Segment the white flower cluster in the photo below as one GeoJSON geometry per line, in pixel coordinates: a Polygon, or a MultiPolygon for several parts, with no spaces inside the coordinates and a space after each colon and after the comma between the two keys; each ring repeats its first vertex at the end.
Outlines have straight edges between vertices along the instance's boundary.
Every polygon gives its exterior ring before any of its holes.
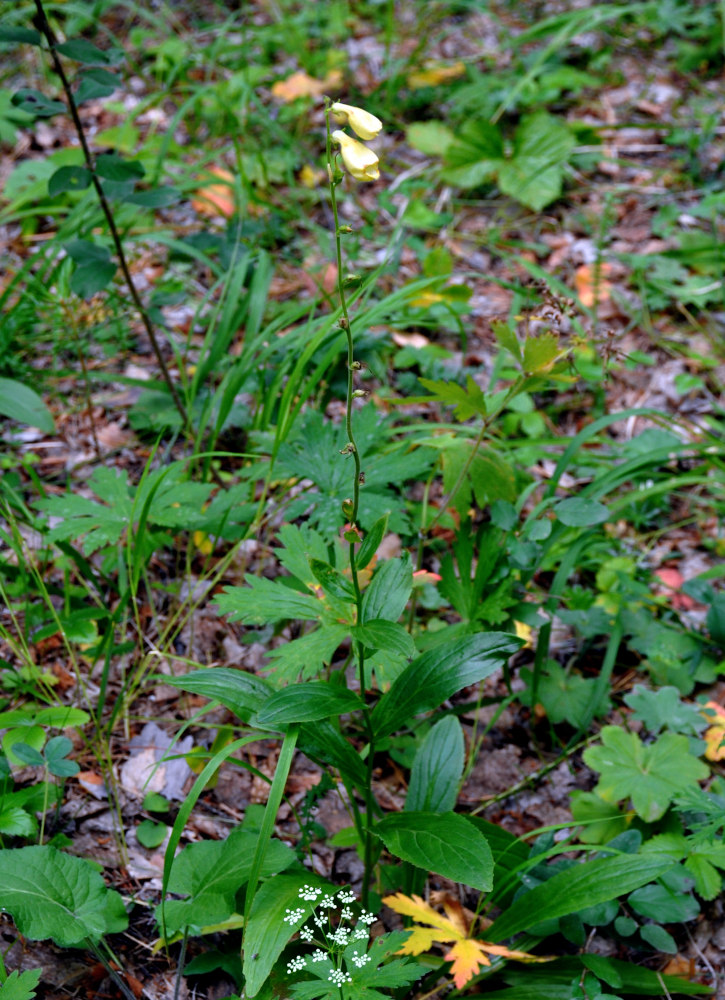
{"type": "Polygon", "coordinates": [[[364,951],[355,951],[345,957],[342,953],[352,942],[364,942],[366,947],[369,936],[369,926],[377,920],[375,914],[363,911],[356,920],[352,904],[356,902],[355,894],[347,889],[339,890],[335,895],[323,894],[323,890],[310,885],[304,885],[298,892],[299,899],[309,905],[285,909],[284,922],[294,925],[299,923],[307,912],[312,920],[299,928],[299,937],[304,943],[320,945],[308,957],[298,956],[287,963],[287,971],[290,975],[299,972],[308,967],[308,963],[318,963],[326,961],[335,966],[328,975],[328,980],[339,987],[353,981],[350,972],[341,968],[343,961],[357,969],[361,969],[371,961],[370,956],[364,951]],[[339,910],[339,918],[334,922],[332,910],[339,910]]]}

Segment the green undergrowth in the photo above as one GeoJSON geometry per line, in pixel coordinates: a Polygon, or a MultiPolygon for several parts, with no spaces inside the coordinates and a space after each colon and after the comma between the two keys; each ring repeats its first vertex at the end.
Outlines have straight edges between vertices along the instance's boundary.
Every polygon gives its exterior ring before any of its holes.
{"type": "Polygon", "coordinates": [[[44,940],[91,955],[123,997],[188,986],[243,997],[359,1000],[450,995],[595,1000],[713,994],[718,972],[691,940],[695,924],[713,919],[725,869],[724,711],[714,694],[724,670],[722,245],[717,118],[724,10],[695,0],[605,5],[551,14],[539,4],[260,3],[238,13],[225,6],[24,0],[0,11],[0,151],[6,166],[0,221],[10,240],[0,327],[0,901],[8,950],[0,956],[0,1000],[26,1000],[54,980],[45,967],[18,969],[18,949],[44,940]],[[100,781],[112,859],[103,867],[75,835],[74,812],[100,781]],[[135,803],[123,785],[130,740],[153,722],[169,734],[135,803]],[[519,778],[481,792],[480,764],[507,747],[521,764],[519,778]],[[254,785],[256,801],[225,802],[215,789],[232,772],[254,785]],[[634,67],[650,55],[673,91],[639,89],[634,67]],[[127,876],[141,857],[159,864],[160,891],[127,876]],[[177,798],[165,795],[159,777],[181,762],[189,779],[177,798]],[[543,824],[524,817],[531,789],[552,805],[543,824]],[[345,818],[333,832],[321,820],[330,800],[345,818]],[[457,39],[495,39],[450,58],[457,39]],[[590,113],[614,96],[614,122],[590,113]],[[143,946],[149,965],[128,955],[127,939],[143,946]],[[355,858],[344,879],[332,858],[355,858]]]}

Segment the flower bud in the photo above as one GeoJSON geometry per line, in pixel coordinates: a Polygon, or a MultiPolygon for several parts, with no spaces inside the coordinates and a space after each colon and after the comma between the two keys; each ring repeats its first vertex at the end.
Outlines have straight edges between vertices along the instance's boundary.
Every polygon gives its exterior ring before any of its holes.
{"type": "Polygon", "coordinates": [[[354,509],[353,499],[347,498],[343,500],[341,505],[343,514],[349,521],[352,517],[354,509]]]}

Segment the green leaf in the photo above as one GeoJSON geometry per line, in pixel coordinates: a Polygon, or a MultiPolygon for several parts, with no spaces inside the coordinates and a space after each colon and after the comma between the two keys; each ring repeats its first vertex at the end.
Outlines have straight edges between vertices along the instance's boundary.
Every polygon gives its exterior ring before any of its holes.
{"type": "Polygon", "coordinates": [[[415,645],[410,635],[404,627],[397,623],[383,619],[374,619],[362,625],[353,626],[348,630],[353,639],[360,642],[365,646],[373,650],[382,648],[390,652],[397,653],[408,658],[415,655],[415,645]]]}
{"type": "Polygon", "coordinates": [[[49,410],[35,391],[15,380],[0,377],[0,414],[22,423],[39,428],[45,433],[51,434],[55,432],[55,426],[53,418],[49,410]]]}
{"type": "Polygon", "coordinates": [[[713,900],[720,894],[722,887],[722,877],[705,855],[694,853],[685,860],[685,867],[694,880],[696,893],[706,900],[713,900]]]}
{"type": "Polygon", "coordinates": [[[363,594],[362,609],[362,625],[380,619],[396,622],[404,610],[412,589],[412,570],[407,552],[403,558],[386,560],[377,568],[370,583],[363,594]]]}
{"type": "Polygon", "coordinates": [[[316,580],[328,594],[343,601],[351,603],[355,601],[355,593],[351,582],[327,562],[313,558],[309,560],[311,570],[316,580]]]}
{"type": "Polygon", "coordinates": [[[431,728],[417,752],[413,764],[405,805],[405,812],[443,813],[454,810],[464,765],[464,738],[459,720],[454,716],[447,716],[431,728]]]}
{"type": "Polygon", "coordinates": [[[667,923],[684,922],[694,919],[700,913],[700,907],[696,899],[687,892],[681,892],[660,882],[645,886],[631,893],[628,897],[628,903],[634,911],[642,916],[667,923]]]}
{"type": "Polygon", "coordinates": [[[229,668],[216,667],[197,671],[175,678],[163,676],[164,682],[181,689],[202,695],[214,701],[218,701],[244,722],[248,722],[251,716],[259,711],[275,689],[264,679],[253,674],[229,668]]]}
{"type": "Polygon", "coordinates": [[[424,712],[435,710],[456,692],[469,685],[477,683],[492,673],[520,648],[522,640],[504,633],[491,632],[468,636],[440,645],[417,658],[398,676],[387,693],[382,697],[373,711],[371,721],[377,737],[386,736],[405,725],[413,717],[424,712]]]}
{"type": "Polygon", "coordinates": [[[10,836],[20,836],[29,837],[33,836],[37,829],[37,822],[21,807],[12,805],[6,802],[5,796],[0,807],[0,834],[10,836]]]}
{"type": "Polygon", "coordinates": [[[272,649],[267,649],[265,654],[270,662],[276,681],[280,684],[294,682],[300,678],[306,680],[318,675],[325,665],[329,665],[338,647],[350,634],[349,626],[342,625],[324,625],[308,633],[272,649]]]}
{"type": "MultiPolygon", "coordinates": [[[[201,928],[224,921],[234,913],[236,908],[235,895],[248,880],[259,834],[236,828],[225,841],[202,841],[188,845],[173,860],[168,887],[168,892],[188,897],[184,899],[167,901],[157,907],[156,914],[159,926],[163,927],[162,908],[168,937],[186,928],[198,933],[201,928]]],[[[262,871],[263,876],[273,875],[289,867],[295,860],[295,853],[280,841],[272,838],[267,848],[262,871]]]]}
{"type": "Polygon", "coordinates": [[[169,831],[169,827],[164,822],[155,822],[149,819],[145,819],[136,828],[136,836],[139,843],[145,848],[152,849],[161,845],[164,841],[169,831]]]}
{"type": "Polygon", "coordinates": [[[91,173],[85,166],[62,166],[50,178],[48,182],[48,193],[51,198],[67,191],[78,191],[86,189],[91,183],[91,173]]]}
{"type": "Polygon", "coordinates": [[[312,681],[301,685],[291,685],[273,694],[265,703],[256,716],[258,724],[264,726],[275,726],[291,723],[313,722],[362,709],[364,704],[357,694],[336,684],[320,681],[312,681]]]}
{"type": "Polygon", "coordinates": [[[581,841],[588,844],[607,843],[619,834],[626,830],[629,822],[628,817],[619,809],[617,805],[606,801],[593,792],[585,792],[578,789],[571,792],[571,808],[574,822],[583,824],[583,830],[578,834],[581,841]]]}
{"type": "Polygon", "coordinates": [[[600,502],[580,497],[573,497],[558,502],[553,509],[558,520],[566,526],[579,527],[591,526],[602,523],[611,518],[608,508],[600,502]]]}
{"type": "Polygon", "coordinates": [[[67,114],[68,109],[62,101],[49,99],[39,91],[29,88],[22,88],[12,95],[11,101],[12,105],[36,118],[48,118],[60,114],[67,114]]]}
{"type": "Polygon", "coordinates": [[[595,791],[608,801],[618,801],[630,798],[638,815],[647,822],[653,822],[661,818],[676,795],[690,785],[706,778],[710,772],[705,764],[690,754],[687,737],[666,732],[654,743],[645,746],[635,733],[629,733],[617,726],[605,726],[601,732],[602,746],[588,747],[582,755],[586,764],[602,775],[595,791]]]}
{"type": "Polygon", "coordinates": [[[446,147],[444,155],[444,168],[441,176],[447,182],[463,188],[473,188],[492,178],[503,164],[503,142],[500,129],[483,120],[466,122],[453,142],[446,147]]]}
{"type": "Polygon", "coordinates": [[[183,196],[181,192],[176,187],[168,186],[145,190],[133,191],[125,198],[125,202],[147,208],[158,208],[167,207],[177,203],[182,200],[183,196]]]}
{"type": "Polygon", "coordinates": [[[86,64],[110,65],[116,60],[116,54],[102,50],[86,40],[79,38],[74,38],[59,44],[55,47],[61,54],[73,60],[86,64]]]}
{"type": "Polygon", "coordinates": [[[524,343],[522,365],[523,371],[528,374],[541,374],[550,371],[554,363],[561,354],[561,350],[558,336],[552,332],[545,332],[535,336],[528,336],[524,343]]]}
{"type": "Polygon", "coordinates": [[[309,916],[310,910],[306,909],[303,917],[293,923],[285,922],[285,911],[300,908],[299,890],[306,884],[328,888],[326,883],[308,870],[292,874],[282,874],[261,885],[255,896],[244,941],[243,973],[245,980],[245,992],[248,997],[254,997],[264,985],[274,964],[289,940],[309,916]]]}
{"type": "Polygon", "coordinates": [[[719,593],[715,595],[706,617],[706,626],[713,641],[722,647],[725,646],[725,594],[719,593]]]}
{"type": "Polygon", "coordinates": [[[623,895],[655,879],[673,867],[671,859],[634,856],[614,856],[583,862],[558,873],[518,898],[486,932],[490,939],[496,941],[508,938],[545,920],[559,918],[623,895]]]}
{"type": "MultiPolygon", "coordinates": [[[[584,961],[592,956],[579,956],[558,959],[541,966],[519,966],[514,963],[507,966],[502,973],[504,980],[511,985],[511,989],[486,992],[486,1000],[561,1000],[572,996],[572,982],[580,983],[585,966],[584,961]]],[[[674,976],[664,974],[616,959],[607,959],[611,970],[621,976],[622,983],[621,992],[627,996],[637,994],[646,997],[661,997],[664,989],[672,995],[679,994],[694,995],[711,993],[709,987],[674,976]]]]}
{"type": "Polygon", "coordinates": [[[2,887],[2,906],[12,917],[20,933],[33,940],[53,939],[61,948],[78,945],[86,938],[96,941],[108,930],[112,910],[117,912],[118,894],[108,889],[95,867],[84,859],[64,854],[49,845],[0,850],[0,883],[2,887]]]}
{"type": "Polygon", "coordinates": [[[0,988],[0,999],[5,1000],[31,1000],[35,997],[42,969],[31,969],[21,973],[16,970],[10,973],[0,988]]]}
{"type": "Polygon", "coordinates": [[[229,621],[241,621],[247,625],[271,624],[289,619],[306,620],[321,620],[324,612],[324,605],[320,600],[308,593],[301,593],[279,582],[249,574],[245,577],[248,587],[226,587],[223,593],[215,598],[214,603],[221,614],[229,615],[229,621]]]}
{"type": "MultiPolygon", "coordinates": [[[[585,678],[573,671],[569,673],[554,660],[549,660],[541,674],[537,694],[538,701],[542,704],[551,722],[557,724],[565,721],[575,726],[587,727],[590,719],[590,706],[592,697],[596,692],[597,682],[595,678],[585,678]]],[[[602,692],[602,696],[591,709],[595,716],[602,716],[607,714],[611,707],[611,702],[606,692],[602,692]]],[[[521,699],[524,704],[531,705],[532,671],[527,668],[522,668],[521,675],[526,682],[527,688],[521,699]]]]}
{"type": "Polygon", "coordinates": [[[112,257],[108,248],[102,245],[86,240],[73,240],[65,245],[66,253],[77,263],[83,265],[109,262],[112,257]]]}
{"type": "Polygon", "coordinates": [[[575,137],[563,122],[544,112],[539,112],[523,119],[516,133],[514,144],[514,157],[503,164],[498,173],[498,185],[501,191],[535,211],[539,211],[562,194],[563,164],[569,157],[575,145],[575,137]]]}
{"type": "Polygon", "coordinates": [[[87,299],[104,290],[112,281],[116,273],[117,267],[114,262],[110,261],[104,263],[95,263],[83,265],[76,268],[71,277],[70,284],[71,290],[81,298],[87,299]]]}
{"type": "Polygon", "coordinates": [[[693,705],[683,702],[676,687],[668,686],[653,691],[638,683],[629,694],[624,697],[625,702],[633,711],[633,718],[643,722],[646,728],[654,734],[666,729],[688,735],[696,736],[707,727],[707,721],[693,705]]]}
{"type": "Polygon", "coordinates": [[[131,160],[125,160],[116,153],[100,154],[95,161],[96,172],[101,177],[114,182],[120,182],[141,179],[145,173],[145,169],[139,161],[131,160]]]}
{"type": "Polygon", "coordinates": [[[484,417],[488,414],[484,393],[470,375],[467,378],[465,388],[453,381],[435,380],[424,378],[419,379],[420,383],[431,393],[431,397],[422,397],[426,402],[437,402],[443,405],[452,405],[454,409],[454,414],[459,421],[465,421],[476,415],[484,417]]]}
{"type": "Polygon", "coordinates": [[[365,788],[367,780],[366,767],[356,750],[329,721],[320,721],[313,724],[303,724],[299,729],[298,748],[309,757],[325,765],[335,767],[358,788],[365,788]]]}
{"type": "Polygon", "coordinates": [[[677,945],[673,937],[662,927],[654,923],[645,925],[640,928],[640,935],[642,939],[648,943],[659,952],[667,954],[677,954],[678,950],[677,945]]]}
{"type": "Polygon", "coordinates": [[[483,834],[462,816],[455,813],[405,812],[388,815],[375,826],[375,831],[392,854],[422,869],[483,891],[490,891],[493,886],[493,860],[490,848],[483,834]]]}
{"type": "Polygon", "coordinates": [[[418,123],[413,123],[406,128],[406,139],[409,145],[427,155],[438,156],[443,156],[455,138],[453,132],[441,121],[432,120],[418,123]]]}
{"type": "Polygon", "coordinates": [[[29,44],[39,46],[42,44],[42,37],[39,31],[8,25],[3,25],[0,29],[0,43],[11,43],[16,42],[22,44],[29,44]]]}
{"type": "Polygon", "coordinates": [[[500,500],[514,502],[518,496],[515,474],[510,464],[506,461],[492,448],[480,446],[469,467],[468,475],[472,485],[477,504],[482,508],[486,506],[493,501],[500,500]]]}
{"type": "Polygon", "coordinates": [[[387,514],[377,520],[369,531],[365,535],[357,555],[356,565],[359,570],[364,569],[373,559],[386,533],[389,517],[387,514]]]}
{"type": "Polygon", "coordinates": [[[95,67],[85,71],[80,77],[80,84],[75,94],[75,99],[77,106],[88,100],[100,99],[109,96],[121,86],[121,82],[117,76],[100,67],[95,67]]]}

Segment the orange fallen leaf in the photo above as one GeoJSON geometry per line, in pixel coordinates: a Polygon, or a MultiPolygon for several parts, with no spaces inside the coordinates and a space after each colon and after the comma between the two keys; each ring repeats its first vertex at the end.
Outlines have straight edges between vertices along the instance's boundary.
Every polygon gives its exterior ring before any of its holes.
{"type": "Polygon", "coordinates": [[[206,173],[220,179],[224,183],[209,184],[199,189],[191,202],[193,208],[198,214],[208,216],[222,215],[226,218],[232,217],[236,210],[236,206],[233,187],[234,183],[234,177],[227,169],[216,167],[210,167],[206,173]]]}
{"type": "Polygon", "coordinates": [[[575,287],[582,305],[589,308],[606,301],[611,297],[612,286],[608,278],[612,271],[612,265],[607,262],[596,264],[588,264],[580,266],[575,272],[575,287]]]}
{"type": "Polygon", "coordinates": [[[323,80],[312,77],[303,71],[297,71],[284,80],[277,81],[272,87],[272,96],[286,103],[302,97],[312,97],[321,96],[328,91],[339,88],[342,81],[342,74],[340,70],[331,70],[323,80]]]}
{"type": "Polygon", "coordinates": [[[430,926],[424,927],[417,925],[412,928],[410,935],[398,954],[418,955],[428,950],[435,944],[453,944],[443,958],[453,963],[451,969],[455,986],[460,989],[476,975],[481,967],[491,965],[490,955],[522,961],[538,963],[549,961],[550,957],[541,957],[518,951],[471,937],[461,904],[449,897],[442,902],[447,916],[442,916],[418,895],[406,896],[401,892],[383,899],[384,903],[396,912],[414,919],[430,926]]]}
{"type": "Polygon", "coordinates": [[[457,78],[465,74],[467,68],[463,62],[459,61],[449,65],[430,63],[423,68],[410,74],[407,80],[408,86],[414,89],[437,86],[449,80],[457,78]]]}

